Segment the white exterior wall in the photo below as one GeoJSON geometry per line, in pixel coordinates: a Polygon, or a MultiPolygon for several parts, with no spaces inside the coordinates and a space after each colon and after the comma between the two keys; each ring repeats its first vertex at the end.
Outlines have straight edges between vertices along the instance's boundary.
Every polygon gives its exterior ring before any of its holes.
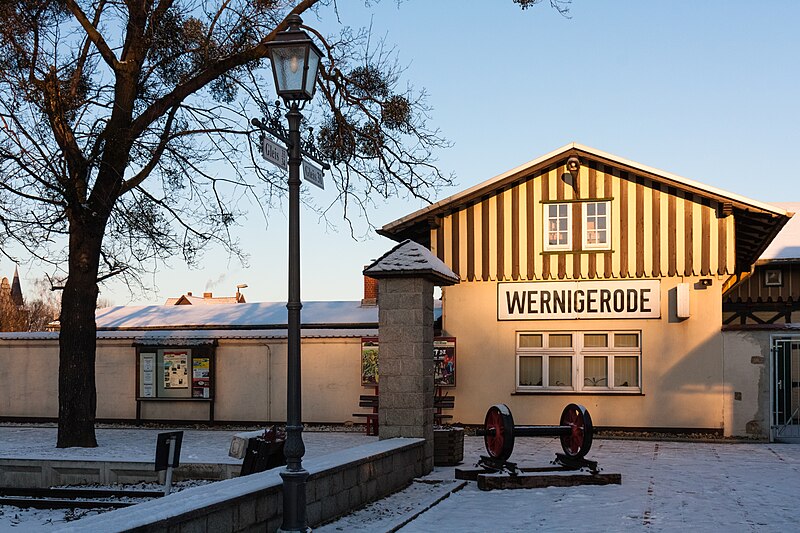
{"type": "MultiPolygon", "coordinates": [[[[286,342],[279,340],[223,340],[216,349],[214,421],[284,421],[286,416],[286,342]]],[[[360,338],[334,338],[330,339],[302,339],[303,420],[307,422],[340,423],[353,419],[352,413],[359,411],[358,402],[362,389],[360,385],[360,338]]],[[[58,414],[58,341],[4,341],[0,345],[0,417],[56,418],[58,414]]],[[[135,420],[136,414],[136,350],[131,339],[121,340],[99,340],[96,359],[97,417],[103,419],[135,420]]],[[[142,419],[208,420],[209,403],[204,401],[180,401],[157,400],[141,402],[142,419]]]]}
{"type": "Polygon", "coordinates": [[[21,417],[58,417],[57,395],[58,385],[58,342],[38,342],[32,341],[16,342],[0,341],[0,394],[0,416],[21,417]]]}
{"type": "Polygon", "coordinates": [[[776,332],[764,331],[725,331],[723,335],[725,358],[725,376],[730,385],[726,394],[725,401],[730,429],[726,434],[768,437],[770,424],[770,351],[771,335],[776,332]]]}
{"type": "MultiPolygon", "coordinates": [[[[457,387],[448,391],[457,397],[453,421],[480,425],[490,404],[508,403],[518,424],[554,424],[566,403],[577,402],[587,406],[596,425],[630,427],[723,428],[726,435],[767,436],[769,425],[769,331],[720,331],[720,280],[706,290],[691,290],[691,319],[676,321],[669,289],[682,279],[662,280],[662,318],[650,320],[496,321],[496,285],[492,283],[466,283],[445,289],[444,334],[457,337],[457,387]],[[633,329],[642,331],[642,395],[564,394],[515,394],[515,331],[571,331],[633,329]]],[[[286,392],[286,344],[277,340],[221,340],[217,350],[215,420],[220,421],[280,421],[285,419],[286,392]]],[[[308,422],[341,423],[354,418],[359,395],[367,392],[360,384],[360,338],[344,339],[303,339],[302,349],[303,419],[308,422]]],[[[58,411],[58,341],[0,341],[0,417],[56,418],[58,411]]],[[[136,413],[135,390],[135,350],[130,340],[100,340],[97,361],[98,418],[133,420],[136,413]]],[[[142,418],[201,420],[208,418],[207,402],[159,402],[142,402],[142,418]]]]}
{"type": "Polygon", "coordinates": [[[489,282],[463,282],[458,286],[443,288],[443,334],[457,337],[457,388],[450,392],[457,397],[453,420],[471,424],[481,424],[488,408],[495,403],[508,403],[517,424],[556,424],[564,406],[572,402],[585,405],[598,426],[628,427],[728,429],[726,422],[726,399],[731,386],[724,379],[723,346],[721,331],[721,278],[713,278],[713,286],[698,290],[693,286],[700,278],[676,278],[661,278],[661,319],[587,320],[545,320],[497,321],[497,284],[489,282]],[[642,334],[642,393],[633,395],[617,393],[515,393],[516,378],[515,335],[517,331],[611,331],[616,330],[640,330],[642,334]],[[690,283],[690,319],[678,320],[675,316],[674,286],[682,282],[690,283]]]}

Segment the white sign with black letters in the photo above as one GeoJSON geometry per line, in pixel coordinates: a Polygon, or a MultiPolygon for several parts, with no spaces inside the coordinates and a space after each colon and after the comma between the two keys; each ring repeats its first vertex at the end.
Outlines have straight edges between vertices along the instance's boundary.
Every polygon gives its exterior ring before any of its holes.
{"type": "Polygon", "coordinates": [[[609,319],[660,318],[660,280],[630,280],[624,281],[531,282],[515,283],[498,283],[498,320],[544,320],[567,319],[609,319]]]}
{"type": "Polygon", "coordinates": [[[278,144],[270,139],[268,136],[264,135],[261,142],[262,155],[265,159],[282,169],[286,169],[288,166],[288,153],[285,147],[278,144]]]}
{"type": "Polygon", "coordinates": [[[304,160],[302,165],[303,169],[303,174],[304,180],[324,190],[323,171],[315,166],[304,160]]]}

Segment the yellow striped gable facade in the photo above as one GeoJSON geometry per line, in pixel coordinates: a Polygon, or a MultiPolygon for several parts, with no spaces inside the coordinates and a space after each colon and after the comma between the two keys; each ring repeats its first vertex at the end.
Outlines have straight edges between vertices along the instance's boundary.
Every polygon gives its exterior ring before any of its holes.
{"type": "Polygon", "coordinates": [[[457,338],[455,420],[480,424],[489,405],[507,403],[521,423],[548,424],[570,401],[590,406],[598,426],[626,428],[684,428],[733,434],[742,433],[757,409],[757,392],[750,398],[755,404],[736,403],[744,387],[729,380],[753,381],[725,358],[722,335],[722,292],[751,267],[791,216],[784,210],[578,144],[570,144],[384,226],[378,232],[395,240],[411,239],[427,247],[459,276],[460,284],[442,289],[442,335],[457,338]]]}
{"type": "Polygon", "coordinates": [[[465,281],[493,281],[640,278],[679,276],[731,275],[747,269],[788,219],[782,210],[742,198],[574,143],[519,168],[384,227],[380,232],[393,238],[412,237],[426,245],[465,281]],[[610,243],[602,249],[585,247],[583,205],[605,201],[610,207],[608,220],[610,243]],[[547,250],[548,229],[545,225],[548,206],[568,203],[571,250],[547,250]],[[571,172],[566,169],[570,157],[578,158],[579,168],[571,172]],[[737,228],[743,235],[736,243],[737,228]]]}

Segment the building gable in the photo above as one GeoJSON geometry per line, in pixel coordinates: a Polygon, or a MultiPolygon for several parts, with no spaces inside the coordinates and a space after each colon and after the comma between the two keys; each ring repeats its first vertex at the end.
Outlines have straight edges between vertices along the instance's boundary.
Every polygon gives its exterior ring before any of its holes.
{"type": "Polygon", "coordinates": [[[424,240],[431,250],[465,281],[624,278],[733,274],[738,269],[747,268],[788,218],[781,210],[751,201],[668,174],[660,175],[652,169],[582,147],[570,146],[436,204],[384,227],[380,233],[396,238],[405,235],[427,233],[424,240]],[[590,249],[583,246],[586,221],[582,210],[587,201],[608,203],[609,242],[606,250],[590,249]],[[570,244],[567,250],[546,250],[544,227],[547,205],[563,204],[568,211],[570,244]],[[575,173],[566,171],[569,157],[578,157],[582,165],[575,173]]]}

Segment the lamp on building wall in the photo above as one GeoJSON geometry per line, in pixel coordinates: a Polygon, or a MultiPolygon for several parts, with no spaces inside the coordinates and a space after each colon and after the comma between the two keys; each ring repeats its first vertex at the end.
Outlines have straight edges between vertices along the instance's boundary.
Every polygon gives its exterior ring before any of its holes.
{"type": "Polygon", "coordinates": [[[305,103],[313,98],[318,70],[322,53],[302,28],[302,18],[292,14],[288,19],[289,26],[286,31],[279,33],[269,45],[269,54],[277,93],[284,101],[289,109],[286,115],[289,124],[287,148],[288,152],[289,229],[288,288],[288,344],[286,441],[284,451],[287,462],[286,469],[280,473],[283,480],[283,514],[281,531],[307,531],[306,512],[306,481],[309,473],[302,468],[302,458],[305,452],[302,436],[301,408],[300,313],[302,306],[300,299],[300,244],[299,233],[301,141],[300,137],[301,109],[305,103]]]}
{"type": "Polygon", "coordinates": [[[573,156],[568,159],[566,167],[570,173],[577,173],[581,165],[580,161],[577,157],[573,156]]]}
{"type": "Polygon", "coordinates": [[[562,174],[561,179],[567,184],[574,188],[577,187],[579,170],[581,165],[580,161],[577,156],[573,156],[567,159],[566,166],[566,170],[568,171],[562,174]]]}

